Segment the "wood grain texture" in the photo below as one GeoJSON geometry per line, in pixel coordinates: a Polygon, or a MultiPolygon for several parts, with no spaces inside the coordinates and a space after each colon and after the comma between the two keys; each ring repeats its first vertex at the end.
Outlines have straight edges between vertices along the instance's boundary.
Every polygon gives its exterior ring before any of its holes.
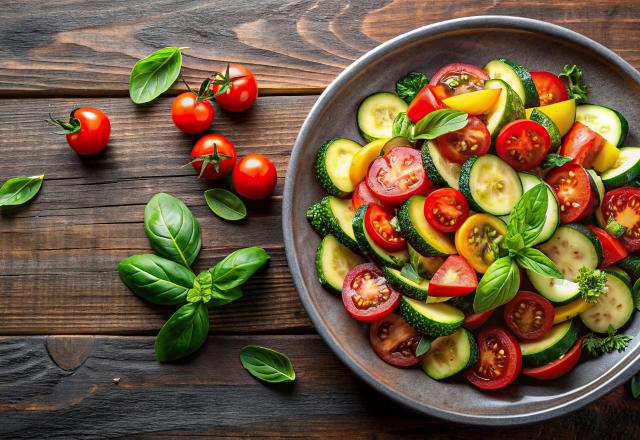
{"type": "Polygon", "coordinates": [[[289,274],[282,239],[281,223],[282,191],[288,156],[302,121],[316,97],[264,97],[249,113],[231,116],[219,111],[212,129],[233,139],[240,155],[258,151],[267,155],[276,165],[279,176],[276,192],[270,201],[248,204],[248,219],[240,223],[227,223],[213,215],[201,195],[212,184],[197,179],[191,166],[186,166],[194,138],[183,135],[173,126],[169,116],[170,98],[164,98],[151,107],[136,107],[125,98],[70,100],[3,100],[0,115],[0,180],[17,175],[46,174],[41,193],[29,205],[0,212],[0,287],[0,334],[98,333],[103,334],[153,334],[173,311],[172,307],[151,306],[136,297],[120,282],[115,267],[120,260],[131,254],[151,251],[142,224],[144,206],[154,193],[164,191],[181,198],[197,216],[202,228],[203,248],[194,268],[202,271],[236,248],[255,245],[264,247],[272,257],[269,264],[247,283],[243,299],[212,312],[212,333],[311,331],[311,325],[299,302],[289,274]],[[95,106],[106,111],[112,120],[112,140],[104,155],[94,158],[79,158],[44,120],[50,112],[63,117],[76,104],[95,106]]]}
{"type": "MultiPolygon", "coordinates": [[[[0,337],[0,437],[13,439],[40,438],[69,439],[97,438],[158,439],[183,438],[351,438],[356,439],[425,438],[436,439],[477,437],[504,440],[516,438],[547,439],[592,438],[631,439],[640,437],[640,425],[632,422],[637,416],[637,402],[633,401],[627,387],[619,388],[601,400],[571,415],[542,424],[519,428],[471,428],[417,415],[385,399],[357,380],[333,355],[317,336],[226,336],[210,337],[202,350],[183,362],[162,365],[155,362],[151,337],[96,337],[92,350],[85,361],[72,372],[61,369],[48,357],[45,337],[0,337]],[[272,386],[258,382],[241,367],[238,357],[240,348],[253,343],[270,346],[288,354],[298,373],[296,383],[272,386]]],[[[77,343],[79,352],[85,352],[86,339],[69,336],[66,344],[70,347],[77,343]]]]}
{"type": "Polygon", "coordinates": [[[146,0],[85,1],[43,2],[36,0],[24,0],[6,3],[0,10],[0,96],[120,96],[127,96],[129,72],[136,60],[163,46],[190,46],[184,61],[184,72],[189,81],[197,83],[212,71],[222,69],[227,62],[244,62],[257,74],[263,94],[317,93],[351,62],[380,43],[402,33],[433,22],[464,16],[488,14],[522,16],[550,21],[580,32],[613,49],[636,67],[640,67],[640,50],[631,35],[635,35],[640,13],[640,4],[634,0],[594,0],[586,8],[583,1],[570,0],[562,2],[523,2],[519,0],[463,0],[452,2],[413,0],[353,0],[341,2],[330,0],[275,0],[253,1],[168,0],[157,2],[146,0]]]}

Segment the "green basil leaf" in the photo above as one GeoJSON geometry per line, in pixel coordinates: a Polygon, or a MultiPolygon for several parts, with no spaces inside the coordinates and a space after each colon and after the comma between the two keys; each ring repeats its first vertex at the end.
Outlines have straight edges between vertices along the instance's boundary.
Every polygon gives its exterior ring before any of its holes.
{"type": "Polygon", "coordinates": [[[150,102],[166,91],[171,87],[178,77],[181,69],[182,61],[182,48],[168,47],[154,52],[137,62],[134,66],[131,72],[129,86],[130,98],[134,103],[139,104],[150,102]]]}
{"type": "Polygon", "coordinates": [[[157,254],[189,267],[198,256],[201,246],[200,225],[187,206],[174,196],[164,193],[158,193],[152,197],[145,208],[144,217],[145,230],[152,247],[157,254]]]}
{"type": "Polygon", "coordinates": [[[525,247],[531,246],[536,240],[543,228],[546,220],[546,213],[548,205],[548,198],[547,187],[543,182],[526,191],[517,203],[509,217],[507,228],[507,236],[514,236],[519,233],[522,237],[523,241],[525,247]]]}
{"type": "Polygon", "coordinates": [[[245,218],[247,214],[247,210],[245,205],[241,199],[231,192],[221,188],[213,188],[204,192],[204,198],[211,211],[222,219],[230,221],[237,221],[245,218]]]}
{"type": "Polygon", "coordinates": [[[545,158],[541,165],[545,169],[549,169],[561,166],[573,160],[573,158],[567,156],[563,156],[555,153],[549,153],[545,158]]]}
{"type": "Polygon", "coordinates": [[[190,270],[181,265],[174,262],[152,254],[132,255],[121,261],[117,267],[121,280],[131,291],[140,297],[155,304],[166,305],[184,304],[189,290],[193,287],[196,276],[190,270]]]}
{"type": "Polygon", "coordinates": [[[428,352],[430,350],[433,341],[425,336],[422,336],[416,348],[415,353],[416,356],[421,356],[428,352]]]}
{"type": "Polygon", "coordinates": [[[296,375],[292,364],[288,357],[281,353],[265,347],[253,345],[243,347],[240,353],[240,360],[244,368],[253,376],[265,382],[273,383],[288,382],[295,381],[296,375]]]}
{"type": "Polygon", "coordinates": [[[409,105],[421,89],[428,84],[428,78],[423,73],[417,72],[411,72],[406,75],[397,81],[395,86],[396,94],[409,105]]]}
{"type": "Polygon", "coordinates": [[[509,302],[516,294],[519,288],[520,278],[518,267],[513,259],[509,256],[500,258],[490,265],[487,271],[482,277],[476,290],[473,307],[476,313],[493,309],[509,302]]]}
{"type": "Polygon", "coordinates": [[[232,289],[243,284],[261,267],[269,260],[269,256],[264,249],[257,247],[250,247],[237,250],[233,252],[217,264],[210,270],[213,277],[213,285],[219,289],[225,291],[232,289]]]}
{"type": "Polygon", "coordinates": [[[550,278],[564,278],[563,273],[558,268],[555,263],[539,250],[534,248],[525,248],[520,251],[516,257],[516,259],[520,266],[524,269],[530,270],[540,275],[550,278]]]}
{"type": "Polygon", "coordinates": [[[428,114],[415,124],[413,132],[413,139],[425,139],[429,140],[434,139],[444,134],[464,128],[467,124],[468,120],[468,115],[462,111],[450,109],[443,109],[434,111],[428,114]]]}
{"type": "Polygon", "coordinates": [[[208,303],[208,307],[217,307],[225,305],[230,303],[239,299],[244,295],[240,287],[236,287],[224,291],[213,288],[212,292],[211,299],[208,303]]]}
{"type": "Polygon", "coordinates": [[[400,274],[401,272],[401,275],[410,280],[416,283],[420,283],[422,280],[415,269],[411,264],[405,264],[402,268],[400,274]]]}
{"type": "Polygon", "coordinates": [[[640,399],[640,372],[633,376],[630,383],[632,395],[635,399],[640,399]]]}
{"type": "Polygon", "coordinates": [[[200,348],[207,338],[209,326],[208,309],[206,305],[200,301],[196,303],[188,303],[179,308],[160,329],[155,341],[155,350],[157,360],[161,362],[173,361],[188,356],[200,348]]]}
{"type": "Polygon", "coordinates": [[[411,139],[413,135],[414,124],[407,116],[406,112],[400,112],[395,116],[392,126],[392,133],[393,137],[404,137],[408,139],[411,139]]]}
{"type": "Polygon", "coordinates": [[[44,175],[39,176],[23,177],[16,177],[8,179],[0,188],[0,206],[14,206],[23,204],[32,199],[39,191],[42,185],[44,175]]]}
{"type": "Polygon", "coordinates": [[[524,240],[520,233],[516,233],[513,235],[508,235],[505,240],[505,244],[507,248],[511,254],[516,254],[525,247],[524,240]]]}

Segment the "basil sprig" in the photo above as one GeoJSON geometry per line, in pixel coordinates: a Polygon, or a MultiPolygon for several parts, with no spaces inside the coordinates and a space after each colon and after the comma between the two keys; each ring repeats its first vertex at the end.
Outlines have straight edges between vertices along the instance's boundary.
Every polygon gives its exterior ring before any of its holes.
{"type": "Polygon", "coordinates": [[[411,72],[406,75],[397,81],[395,86],[396,94],[409,105],[418,93],[428,82],[428,78],[423,73],[417,72],[411,72]]]}
{"type": "Polygon", "coordinates": [[[169,89],[173,85],[180,73],[182,62],[182,52],[185,48],[166,47],[152,53],[146,57],[136,62],[130,74],[129,91],[131,100],[137,104],[147,103],[153,100],[169,89]]]}
{"type": "Polygon", "coordinates": [[[33,198],[39,191],[43,183],[44,175],[38,175],[40,176],[22,177],[16,177],[8,179],[0,188],[0,206],[15,206],[24,204],[33,198]]]}
{"type": "Polygon", "coordinates": [[[394,120],[392,127],[392,132],[394,137],[401,136],[406,138],[413,142],[421,139],[430,140],[450,132],[462,129],[467,125],[468,119],[468,114],[458,110],[450,109],[440,109],[427,114],[414,125],[404,112],[399,113],[394,120]]]}
{"type": "Polygon", "coordinates": [[[547,187],[542,183],[528,190],[516,204],[509,217],[505,242],[508,254],[492,263],[478,284],[474,300],[474,312],[483,312],[500,306],[511,300],[517,293],[520,282],[518,266],[550,278],[563,278],[563,275],[553,261],[537,249],[530,247],[535,244],[545,224],[548,204],[547,187]]]}
{"type": "Polygon", "coordinates": [[[160,255],[148,254],[130,256],[119,263],[117,269],[122,280],[131,291],[142,298],[156,304],[181,306],[160,329],[155,342],[156,358],[161,362],[171,361],[187,356],[197,350],[207,338],[209,326],[208,308],[222,306],[243,297],[241,287],[270,258],[262,248],[254,247],[237,250],[209,269],[196,275],[189,267],[199,253],[201,240],[199,224],[187,206],[175,197],[160,193],[153,197],[145,208],[145,227],[153,248],[160,255]]]}
{"type": "Polygon", "coordinates": [[[265,382],[273,383],[290,382],[295,381],[296,375],[293,366],[288,357],[281,353],[266,347],[255,345],[249,345],[241,349],[240,356],[240,361],[244,368],[253,376],[265,382]]]}

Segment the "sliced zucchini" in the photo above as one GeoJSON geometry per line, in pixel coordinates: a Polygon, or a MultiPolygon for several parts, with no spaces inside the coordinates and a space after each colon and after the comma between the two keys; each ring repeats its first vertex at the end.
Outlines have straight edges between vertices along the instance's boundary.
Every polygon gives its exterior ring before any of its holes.
{"type": "MultiPolygon", "coordinates": [[[[548,196],[548,205],[546,213],[546,218],[544,226],[534,244],[538,244],[548,240],[553,235],[559,224],[559,205],[555,194],[551,188],[545,183],[548,196]]],[[[523,193],[543,182],[540,178],[532,174],[520,172],[518,173],[522,186],[523,193]]]]}
{"type": "Polygon", "coordinates": [[[613,167],[605,171],[601,174],[602,182],[607,189],[611,189],[629,184],[639,176],[640,176],[640,147],[625,147],[620,149],[620,154],[613,167]]]}
{"type": "Polygon", "coordinates": [[[585,267],[591,269],[596,269],[602,260],[602,248],[600,242],[592,231],[587,227],[581,224],[570,224],[560,226],[549,240],[543,244],[539,245],[539,249],[553,261],[564,275],[565,279],[572,281],[576,281],[579,269],[585,267]]]}
{"type": "Polygon", "coordinates": [[[393,121],[398,113],[406,112],[408,108],[407,103],[393,93],[387,92],[380,92],[367,96],[361,103],[357,112],[357,126],[363,138],[368,142],[378,139],[393,137],[392,130],[393,121]]]}
{"type": "Polygon", "coordinates": [[[571,320],[555,326],[542,338],[529,342],[521,342],[520,346],[522,354],[523,365],[527,367],[537,367],[548,363],[557,359],[568,351],[575,343],[578,337],[578,326],[571,320]]]}
{"type": "Polygon", "coordinates": [[[424,211],[425,197],[420,195],[415,195],[405,202],[398,211],[398,223],[405,239],[412,247],[422,255],[427,256],[434,256],[455,254],[456,250],[452,238],[448,235],[438,231],[429,224],[425,218],[424,211]]]}
{"type": "Polygon", "coordinates": [[[365,215],[368,205],[363,203],[355,213],[353,219],[353,229],[357,244],[359,245],[360,249],[365,255],[378,264],[382,266],[386,265],[396,268],[402,268],[409,260],[409,256],[406,250],[395,252],[388,252],[377,245],[371,238],[367,232],[364,223],[365,215]]]}
{"type": "Polygon", "coordinates": [[[422,360],[421,365],[424,372],[433,379],[440,380],[450,377],[472,366],[477,362],[479,350],[473,334],[462,327],[450,335],[438,337],[433,341],[430,349],[422,360]]]}
{"type": "Polygon", "coordinates": [[[628,121],[618,112],[610,108],[598,105],[590,104],[576,106],[576,119],[598,133],[614,146],[621,146],[628,132],[628,121]]]}
{"type": "Polygon", "coordinates": [[[464,320],[464,314],[458,309],[445,303],[440,303],[430,304],[403,296],[400,303],[400,313],[407,323],[413,327],[419,332],[428,336],[443,336],[451,334],[457,330],[462,324],[464,320]]]}
{"type": "Polygon", "coordinates": [[[434,141],[429,141],[423,144],[421,151],[423,166],[431,183],[437,187],[450,187],[455,189],[459,189],[458,183],[460,175],[460,171],[461,165],[449,160],[442,155],[434,141]]]}
{"type": "Polygon", "coordinates": [[[556,151],[560,147],[561,143],[561,137],[560,132],[558,128],[552,120],[545,114],[536,108],[534,108],[529,118],[533,121],[540,123],[547,131],[550,137],[551,142],[550,151],[556,151]]]}
{"type": "Polygon", "coordinates": [[[602,180],[600,176],[592,169],[586,169],[589,175],[593,185],[596,189],[598,194],[598,207],[602,203],[604,196],[605,192],[605,188],[602,180]]]}
{"type": "Polygon", "coordinates": [[[354,186],[350,179],[349,170],[352,158],[359,149],[360,151],[361,145],[349,139],[343,138],[334,138],[324,143],[319,149],[316,160],[316,174],[319,182],[324,189],[332,196],[343,197],[354,191],[354,186]]]}
{"type": "Polygon", "coordinates": [[[633,284],[631,278],[627,272],[622,269],[618,267],[612,266],[610,266],[605,269],[605,271],[616,276],[630,286],[633,284]]]}
{"type": "Polygon", "coordinates": [[[630,255],[615,263],[619,266],[629,274],[632,280],[640,279],[640,257],[638,256],[630,255]]]}
{"type": "Polygon", "coordinates": [[[486,122],[487,128],[494,140],[504,125],[516,119],[523,119],[525,116],[525,111],[523,103],[516,92],[504,81],[498,79],[485,81],[484,89],[501,89],[502,91],[498,100],[487,116],[486,122]]]}
{"type": "Polygon", "coordinates": [[[350,199],[342,199],[332,196],[325,196],[322,201],[314,205],[307,210],[307,217],[316,231],[322,235],[332,234],[344,245],[354,251],[359,252],[359,249],[352,226],[354,213],[350,199]]]}
{"type": "Polygon", "coordinates": [[[524,67],[510,60],[503,58],[497,58],[487,63],[484,68],[491,79],[502,79],[517,93],[525,107],[535,107],[539,105],[539,96],[530,74],[524,67]]]}
{"type": "Polygon", "coordinates": [[[461,168],[459,184],[460,190],[465,196],[474,210],[489,213],[495,215],[505,215],[511,212],[523,194],[522,185],[516,171],[500,158],[493,155],[486,155],[473,157],[465,162],[461,168]]]}
{"type": "Polygon", "coordinates": [[[316,254],[316,270],[321,285],[336,293],[341,293],[344,280],[347,273],[352,267],[365,262],[363,258],[353,252],[343,245],[332,235],[327,235],[321,241],[316,254]]]}
{"type": "Polygon", "coordinates": [[[580,297],[578,284],[569,280],[565,279],[548,278],[538,274],[530,270],[527,270],[527,275],[529,280],[537,292],[550,301],[556,304],[566,304],[580,297]]]}
{"type": "Polygon", "coordinates": [[[429,281],[420,277],[418,282],[408,278],[402,274],[400,270],[390,267],[383,266],[381,269],[384,276],[393,289],[403,294],[415,299],[425,301],[428,297],[428,289],[429,281]]]}
{"type": "Polygon", "coordinates": [[[620,328],[628,322],[635,311],[633,297],[630,286],[620,275],[609,272],[606,285],[608,289],[607,294],[600,295],[597,303],[592,307],[580,314],[580,318],[585,326],[594,332],[599,333],[606,333],[609,325],[616,329],[620,328]]]}
{"type": "Polygon", "coordinates": [[[417,252],[411,245],[408,245],[408,251],[410,258],[410,263],[422,278],[430,279],[444,262],[444,257],[440,256],[426,257],[417,252]]]}

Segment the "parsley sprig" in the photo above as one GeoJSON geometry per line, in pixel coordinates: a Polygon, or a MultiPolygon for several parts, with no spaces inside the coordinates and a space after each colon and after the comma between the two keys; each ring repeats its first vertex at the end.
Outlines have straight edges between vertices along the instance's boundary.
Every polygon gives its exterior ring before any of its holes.
{"type": "Polygon", "coordinates": [[[631,336],[616,334],[616,329],[610,324],[607,331],[607,336],[603,337],[598,336],[593,333],[589,333],[583,337],[582,345],[592,356],[597,357],[605,353],[610,353],[614,351],[622,352],[626,349],[629,343],[634,338],[631,336]]]}

